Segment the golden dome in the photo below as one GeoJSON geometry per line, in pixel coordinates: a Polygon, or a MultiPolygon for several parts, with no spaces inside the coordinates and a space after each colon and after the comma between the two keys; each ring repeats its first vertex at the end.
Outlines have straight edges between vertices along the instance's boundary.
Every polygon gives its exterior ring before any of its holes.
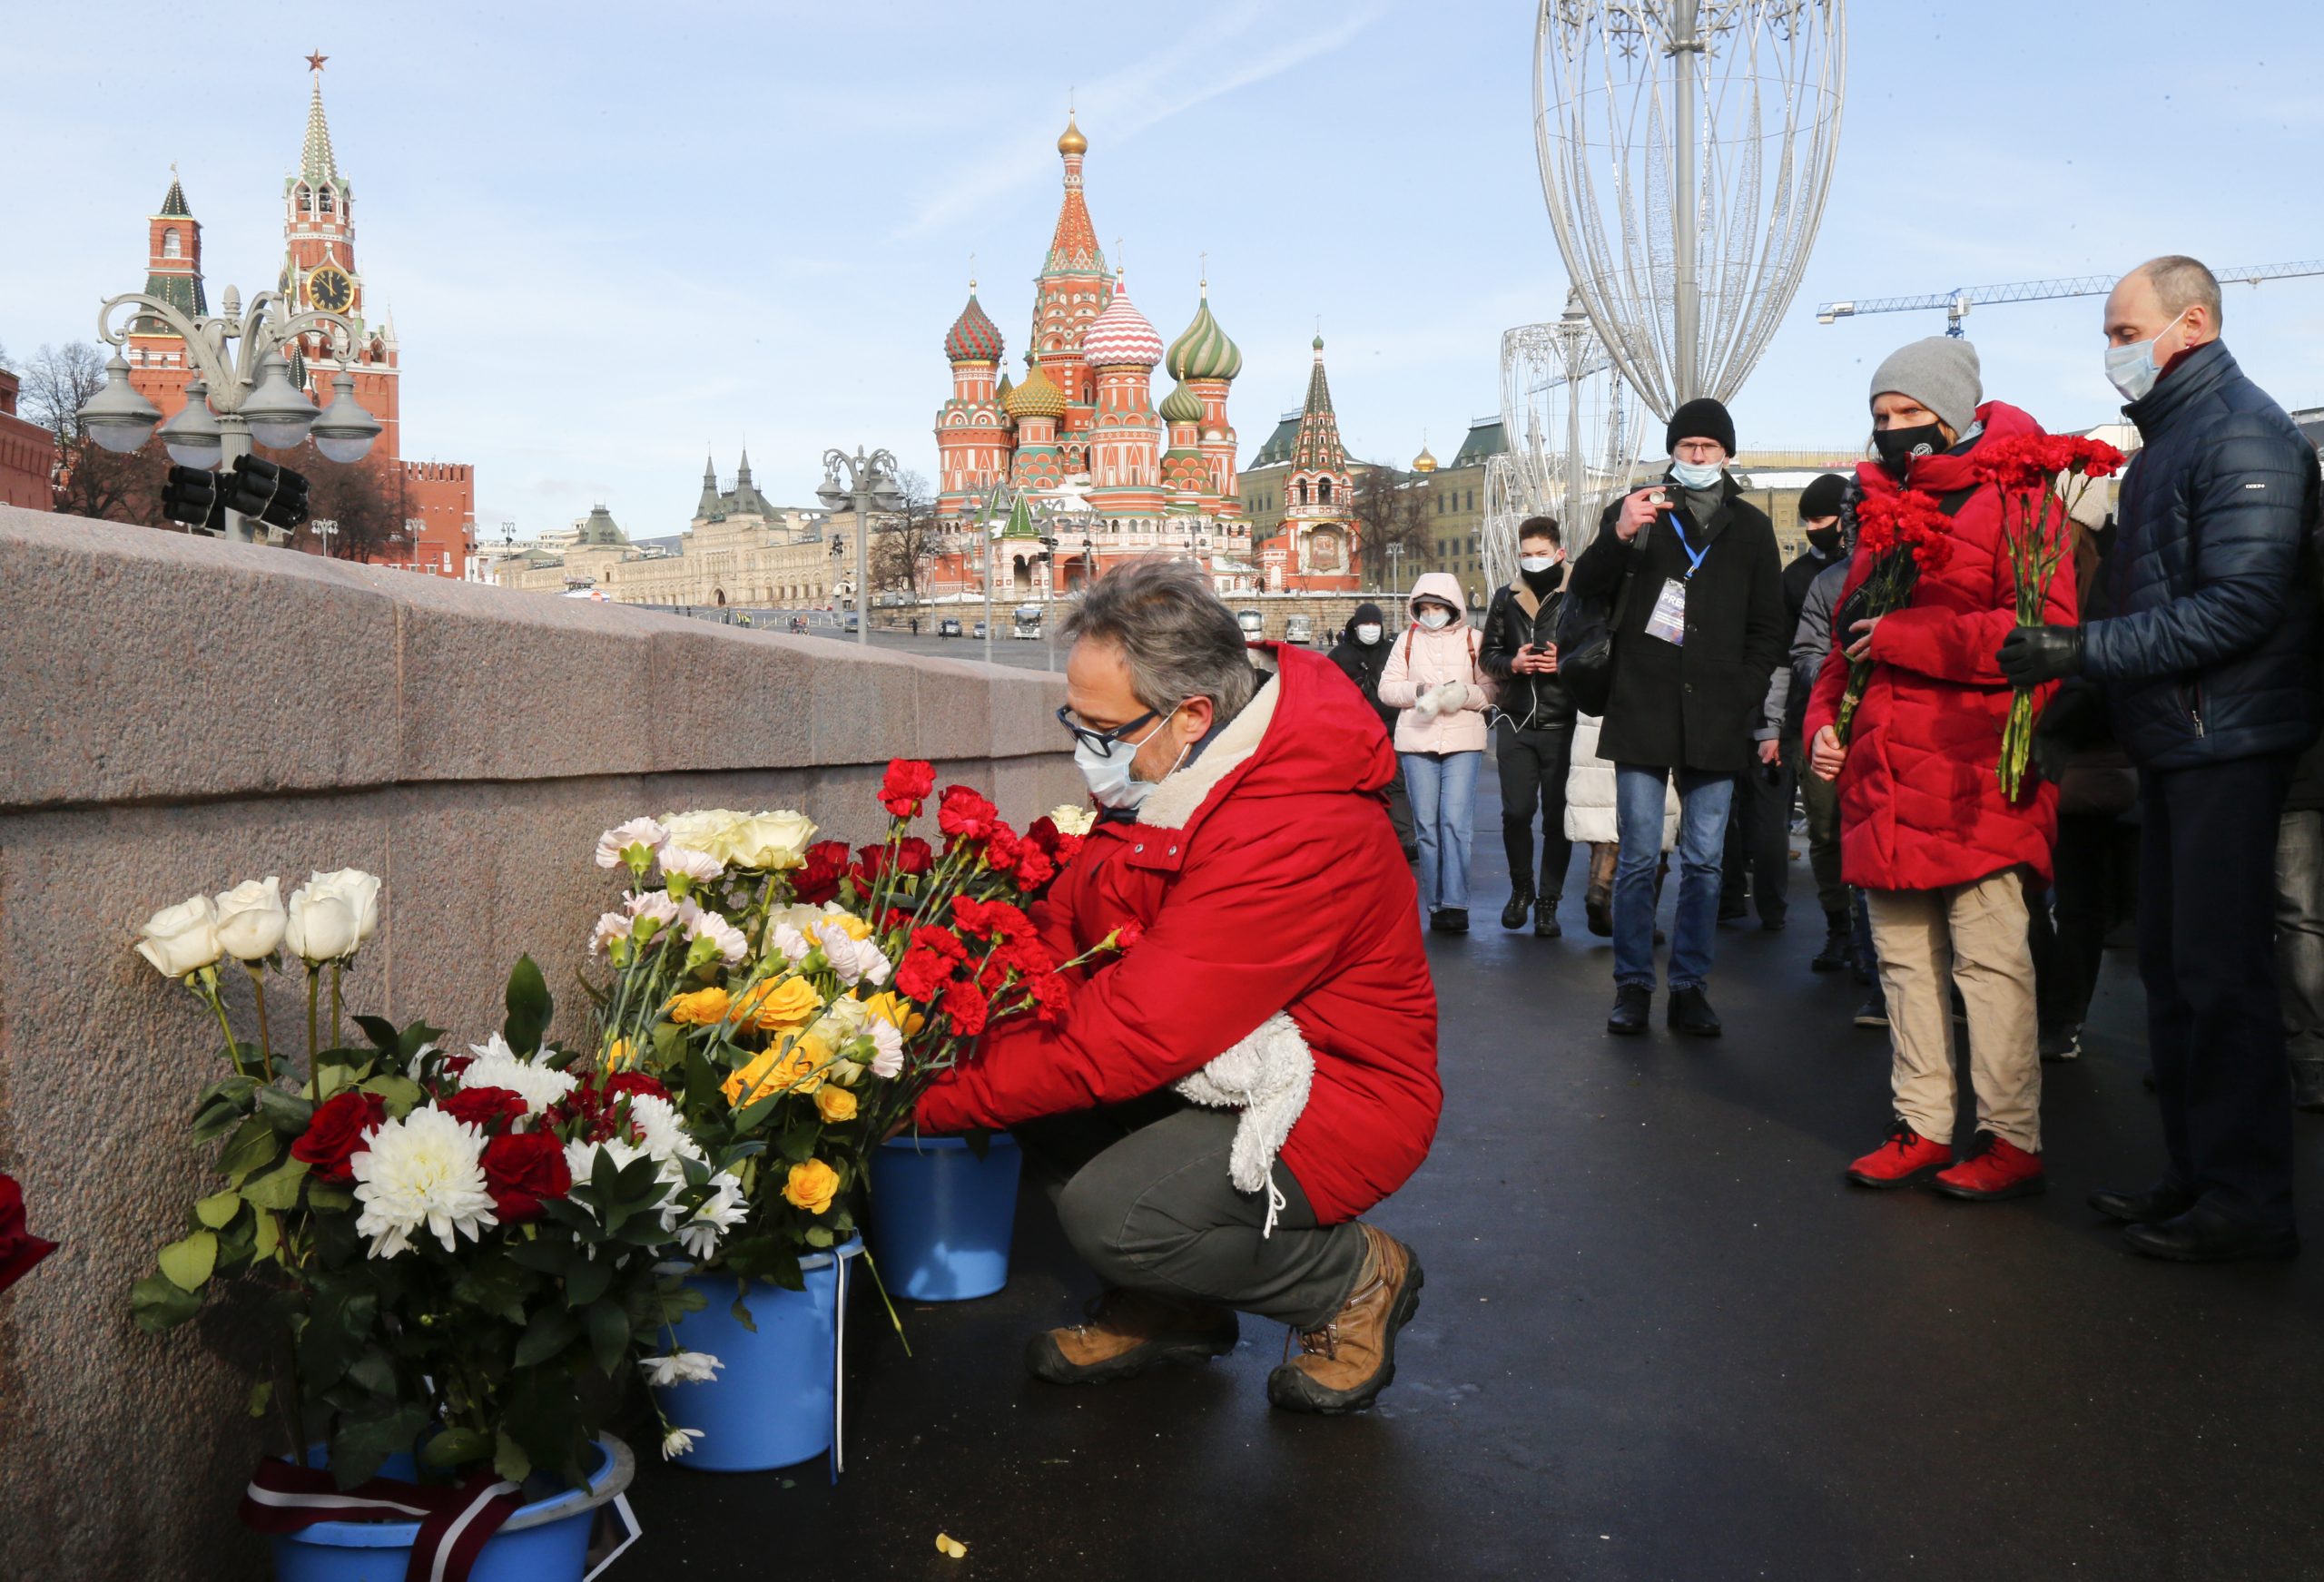
{"type": "Polygon", "coordinates": [[[1437,459],[1424,444],[1423,448],[1411,464],[1411,470],[1415,473],[1432,473],[1438,468],[1439,463],[1437,459]]]}
{"type": "Polygon", "coordinates": [[[1086,136],[1078,131],[1073,116],[1069,114],[1068,127],[1059,139],[1057,146],[1059,153],[1077,155],[1085,153],[1088,145],[1086,136]]]}

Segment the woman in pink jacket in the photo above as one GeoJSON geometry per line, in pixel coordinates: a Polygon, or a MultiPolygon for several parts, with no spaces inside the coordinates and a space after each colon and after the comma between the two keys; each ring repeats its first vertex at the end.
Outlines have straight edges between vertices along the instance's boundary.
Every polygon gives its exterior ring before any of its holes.
{"type": "Polygon", "coordinates": [[[1465,932],[1476,776],[1485,746],[1489,682],[1476,662],[1481,634],[1462,617],[1463,600],[1458,581],[1447,573],[1427,573],[1418,577],[1409,601],[1411,625],[1393,644],[1378,684],[1381,703],[1401,710],[1393,739],[1403,766],[1419,843],[1420,895],[1435,931],[1465,932]]]}

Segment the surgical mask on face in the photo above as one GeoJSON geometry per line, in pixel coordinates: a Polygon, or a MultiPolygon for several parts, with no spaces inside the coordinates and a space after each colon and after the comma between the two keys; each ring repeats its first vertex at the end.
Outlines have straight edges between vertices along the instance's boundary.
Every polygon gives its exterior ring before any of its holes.
{"type": "Polygon", "coordinates": [[[1418,622],[1424,628],[1433,632],[1443,629],[1451,623],[1452,617],[1451,613],[1440,607],[1432,606],[1423,609],[1417,615],[1418,622]]]}
{"type": "MultiPolygon", "coordinates": [[[[1144,740],[1151,740],[1152,732],[1137,744],[1117,740],[1110,753],[1103,753],[1085,741],[1077,738],[1073,757],[1094,799],[1100,807],[1122,811],[1137,809],[1159,782],[1136,780],[1131,770],[1134,759],[1144,740]]],[[[1163,778],[1175,771],[1186,755],[1184,749],[1163,778]]],[[[1176,709],[1153,729],[1160,731],[1177,712],[1176,709]]]]}
{"type": "Polygon", "coordinates": [[[1874,445],[1884,464],[1890,469],[1900,474],[1913,458],[1938,454],[1946,447],[1941,425],[1933,422],[1910,427],[1892,427],[1876,430],[1873,436],[1874,445]]]}
{"type": "Polygon", "coordinates": [[[1829,558],[1839,551],[1841,541],[1841,530],[1837,526],[1807,531],[1806,536],[1808,543],[1819,556],[1829,558]]]}
{"type": "Polygon", "coordinates": [[[1358,643],[1364,645],[1370,645],[1378,643],[1382,635],[1383,628],[1379,624],[1367,623],[1359,624],[1355,628],[1355,638],[1358,643]]]}
{"type": "Polygon", "coordinates": [[[1725,470],[1722,463],[1696,464],[1673,459],[1670,468],[1671,477],[1684,488],[1699,490],[1709,489],[1719,481],[1725,470]]]}
{"type": "Polygon", "coordinates": [[[1521,572],[1538,575],[1551,571],[1558,565],[1561,555],[1553,554],[1520,556],[1518,564],[1521,572]]]}
{"type": "MultiPolygon", "coordinates": [[[[2155,349],[2161,338],[2161,332],[2156,337],[2134,344],[2107,348],[2105,354],[2105,369],[2108,378],[2127,402],[2138,401],[2150,393],[2161,376],[2162,369],[2155,358],[2155,349]]],[[[2163,334],[2179,322],[2177,318],[2164,327],[2163,334]]]]}

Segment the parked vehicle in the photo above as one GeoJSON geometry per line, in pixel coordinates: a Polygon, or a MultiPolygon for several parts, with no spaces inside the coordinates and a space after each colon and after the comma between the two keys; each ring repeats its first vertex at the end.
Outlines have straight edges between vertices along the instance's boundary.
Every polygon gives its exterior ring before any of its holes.
{"type": "Polygon", "coordinates": [[[946,617],[940,620],[937,631],[938,637],[958,637],[961,635],[961,624],[957,618],[946,617]]]}
{"type": "Polygon", "coordinates": [[[1258,640],[1264,637],[1264,620],[1261,612],[1255,610],[1245,610],[1237,612],[1236,619],[1247,640],[1258,640]]]}
{"type": "Polygon", "coordinates": [[[987,634],[987,623],[981,620],[974,623],[972,633],[973,637],[979,640],[984,639],[987,634]]]}
{"type": "Polygon", "coordinates": [[[1305,646],[1313,645],[1315,638],[1315,624],[1312,616],[1302,614],[1287,616],[1285,629],[1285,639],[1286,643],[1305,646]]]}
{"type": "Polygon", "coordinates": [[[1013,613],[1011,636],[1016,639],[1040,640],[1042,608],[1038,603],[1019,605],[1013,613]]]}

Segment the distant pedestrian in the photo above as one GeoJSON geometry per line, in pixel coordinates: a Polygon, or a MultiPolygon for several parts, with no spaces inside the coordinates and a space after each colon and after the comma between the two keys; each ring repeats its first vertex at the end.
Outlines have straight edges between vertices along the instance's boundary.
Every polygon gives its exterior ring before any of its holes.
{"type": "MultiPolygon", "coordinates": [[[[1377,604],[1367,601],[1357,605],[1328,657],[1355,684],[1381,719],[1384,731],[1393,741],[1400,711],[1380,702],[1378,686],[1390,653],[1383,611],[1377,604]]],[[[1417,859],[1418,848],[1408,792],[1400,763],[1387,789],[1388,810],[1400,848],[1408,862],[1417,859]]]]}
{"type": "Polygon", "coordinates": [[[2221,303],[2216,277],[2191,257],[2150,260],[2119,281],[2104,305],[2105,365],[2145,443],[2118,488],[2118,541],[2107,565],[2108,614],[2087,624],[2018,628],[2008,635],[1999,663],[2021,684],[2084,673],[2102,684],[2118,738],[2142,770],[2141,973],[2147,991],[2150,1047],[2168,1160],[2164,1174],[2145,1191],[2099,1191],[2090,1200],[2142,1253],[2202,1262],[2296,1254],[2291,1103],[2274,954],[2275,863],[2282,811],[2299,756],[2317,741],[2324,706],[2319,672],[2315,535],[2320,514],[2318,456],[2280,406],[2245,377],[2220,339],[2221,303]]]}
{"type": "Polygon", "coordinates": [[[2276,854],[2276,941],[2281,1007],[2296,1108],[2324,1113],[2324,742],[2319,742],[2299,759],[2280,822],[2276,854]]]}
{"type": "Polygon", "coordinates": [[[1482,639],[1462,618],[1463,597],[1457,581],[1447,573],[1429,572],[1417,578],[1408,602],[1412,623],[1392,644],[1376,694],[1382,703],[1402,710],[1393,735],[1413,803],[1419,853],[1420,896],[1436,932],[1465,932],[1477,771],[1486,743],[1485,711],[1490,702],[1488,679],[1476,662],[1482,639]]]}
{"type": "Polygon", "coordinates": [[[1501,684],[1495,743],[1501,793],[1503,843],[1512,889],[1500,921],[1505,929],[1521,929],[1531,907],[1536,937],[1554,938],[1562,935],[1557,914],[1572,850],[1565,832],[1565,800],[1576,707],[1557,673],[1556,630],[1567,570],[1560,526],[1554,517],[1539,515],[1519,524],[1518,577],[1493,594],[1483,625],[1479,663],[1501,684]],[[1538,883],[1535,877],[1533,824],[1539,811],[1541,847],[1538,883]]]}
{"type": "Polygon", "coordinates": [[[1669,968],[1668,1026],[1684,1035],[1716,1037],[1722,1029],[1706,992],[1714,949],[1723,839],[1737,775],[1752,762],[1750,733],[1786,643],[1780,563],[1771,525],[1726,471],[1737,444],[1733,421],[1720,402],[1699,398],[1680,406],[1665,430],[1671,460],[1662,482],[1633,492],[1607,509],[1595,539],[1575,565],[1567,599],[1604,601],[1613,609],[1611,681],[1599,747],[1616,766],[1620,852],[1614,889],[1616,1000],[1608,1031],[1632,1036],[1647,1029],[1655,978],[1653,899],[1664,789],[1675,778],[1682,809],[1679,845],[1680,884],[1669,968]]]}

